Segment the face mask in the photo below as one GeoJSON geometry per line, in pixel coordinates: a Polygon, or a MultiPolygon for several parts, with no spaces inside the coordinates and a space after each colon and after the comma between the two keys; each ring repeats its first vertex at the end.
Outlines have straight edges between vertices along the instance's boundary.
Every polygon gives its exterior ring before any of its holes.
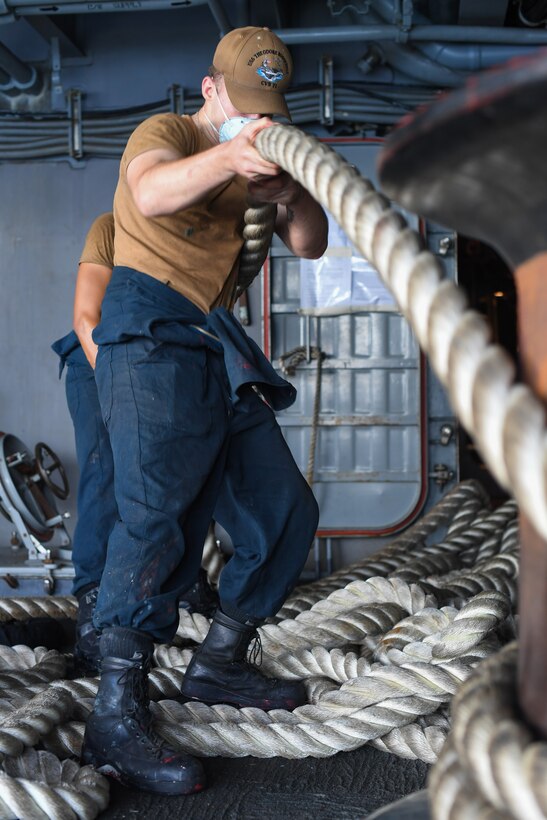
{"type": "Polygon", "coordinates": [[[222,143],[230,140],[236,136],[242,129],[247,124],[254,121],[252,118],[242,117],[234,117],[228,118],[221,125],[219,131],[219,141],[222,143]]]}
{"type": "Polygon", "coordinates": [[[217,129],[206,114],[204,114],[209,124],[219,136],[219,141],[222,143],[230,140],[236,136],[247,123],[254,121],[250,118],[242,117],[236,117],[228,118],[217,91],[216,95],[223,114],[225,118],[225,122],[221,124],[220,129],[217,129]]]}

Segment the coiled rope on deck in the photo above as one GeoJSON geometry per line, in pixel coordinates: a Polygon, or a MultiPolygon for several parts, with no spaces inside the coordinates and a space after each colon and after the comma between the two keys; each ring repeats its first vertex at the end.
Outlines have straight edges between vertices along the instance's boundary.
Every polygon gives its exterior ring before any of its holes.
{"type": "MultiPolygon", "coordinates": [[[[310,702],[292,713],[175,702],[185,670],[195,648],[209,630],[207,618],[181,610],[180,626],[172,646],[157,646],[150,678],[152,708],[159,730],[171,741],[198,755],[322,757],[357,748],[368,742],[388,752],[435,762],[449,729],[447,706],[479,662],[513,638],[514,581],[517,569],[516,505],[510,501],[492,513],[484,490],[475,482],[466,482],[449,493],[424,519],[377,554],[354,566],[347,578],[342,571],[325,580],[321,598],[306,602],[295,618],[275,619],[261,627],[264,673],[284,678],[305,680],[310,702]]],[[[65,657],[54,650],[0,647],[0,752],[5,755],[0,770],[0,817],[3,802],[11,807],[12,816],[93,818],[107,804],[108,788],[100,776],[67,760],[79,756],[85,724],[97,690],[97,679],[64,680],[65,657]],[[2,689],[2,675],[10,676],[2,689]],[[88,786],[94,776],[99,786],[88,786]]],[[[47,612],[51,599],[37,599],[36,607],[47,612]]],[[[54,607],[60,618],[66,610],[64,604],[54,607]]],[[[73,599],[53,599],[69,606],[73,599]]],[[[300,602],[301,591],[292,597],[300,602]]]]}
{"type": "Polygon", "coordinates": [[[547,816],[547,743],[536,739],[533,734],[523,723],[517,707],[516,679],[517,647],[514,642],[480,665],[456,694],[452,708],[453,728],[439,758],[430,775],[429,784],[433,815],[438,820],[460,817],[516,818],[520,820],[541,820],[547,816]]]}

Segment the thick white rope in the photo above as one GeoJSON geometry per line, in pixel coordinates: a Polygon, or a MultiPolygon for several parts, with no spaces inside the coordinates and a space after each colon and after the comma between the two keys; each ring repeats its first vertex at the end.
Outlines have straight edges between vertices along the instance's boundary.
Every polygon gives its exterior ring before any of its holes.
{"type": "Polygon", "coordinates": [[[106,778],[99,774],[90,766],[80,767],[76,762],[69,760],[59,761],[51,752],[28,750],[23,756],[4,762],[4,773],[0,773],[0,818],[17,820],[48,820],[93,820],[99,812],[105,809],[109,800],[109,786],[106,778]]]}
{"type": "Polygon", "coordinates": [[[444,555],[450,548],[437,545],[426,545],[424,539],[457,519],[459,523],[456,533],[469,524],[469,511],[473,520],[481,509],[485,509],[487,498],[481,485],[474,481],[467,481],[461,483],[452,489],[422,518],[391,543],[374,554],[327,577],[300,588],[288,598],[276,617],[272,622],[294,617],[324,598],[332,591],[344,587],[353,580],[361,580],[380,575],[388,575],[401,568],[412,564],[424,555],[444,555]],[[457,513],[463,508],[467,515],[462,519],[457,513]]]}
{"type": "MultiPolygon", "coordinates": [[[[74,761],[67,760],[62,763],[51,753],[28,748],[45,741],[54,728],[64,723],[78,710],[71,694],[59,688],[50,688],[33,697],[22,683],[19,692],[9,692],[12,699],[11,709],[6,700],[2,701],[0,709],[0,753],[3,757],[0,773],[0,818],[38,820],[43,818],[92,820],[107,806],[109,795],[108,781],[89,766],[81,767],[74,761]]],[[[6,657],[18,654],[2,646],[2,660],[5,666],[6,657]]],[[[28,662],[31,650],[26,648],[24,661],[28,662]]],[[[37,666],[42,662],[38,659],[43,652],[36,651],[37,666]]],[[[56,667],[64,672],[65,660],[56,667]]]]}
{"type": "Polygon", "coordinates": [[[461,422],[475,441],[490,471],[502,486],[510,491],[539,533],[547,539],[547,503],[545,462],[547,458],[545,413],[541,404],[528,387],[515,383],[515,366],[502,348],[491,343],[491,332],[484,317],[468,308],[465,294],[454,283],[446,279],[437,258],[423,249],[420,236],[408,227],[406,221],[372,185],[328,146],[294,127],[280,126],[262,130],[257,136],[255,145],[263,157],[278,164],[305,187],[334,217],[360,252],[376,269],[396,299],[399,307],[411,326],[442,384],[447,388],[453,406],[461,422]]]}
{"type": "MultiPolygon", "coordinates": [[[[480,660],[499,649],[513,600],[507,590],[516,571],[515,507],[506,505],[495,514],[487,512],[482,490],[467,486],[457,493],[461,509],[473,502],[473,516],[433,513],[426,525],[439,540],[428,545],[424,531],[414,543],[416,563],[443,555],[448,572],[424,577],[419,584],[398,575],[407,571],[413,580],[413,561],[393,560],[394,571],[385,575],[351,581],[303,609],[296,617],[262,626],[263,672],[283,678],[305,680],[310,703],[291,713],[174,702],[194,647],[206,635],[210,622],[203,616],[182,611],[176,647],[157,646],[150,681],[151,706],[161,732],[172,742],[198,755],[324,757],[371,742],[388,752],[434,762],[447,732],[446,707],[480,660]],[[473,554],[483,556],[477,567],[469,565],[473,554]],[[497,572],[498,581],[493,585],[490,577],[497,572]]],[[[64,657],[53,651],[0,647],[0,675],[12,675],[11,685],[0,693],[0,749],[5,756],[0,786],[0,801],[12,806],[19,800],[25,818],[30,798],[52,814],[29,813],[27,817],[60,816],[94,817],[101,807],[88,805],[89,792],[76,811],[71,785],[49,785],[39,776],[33,793],[32,779],[8,766],[25,747],[36,742],[60,759],[79,756],[86,718],[93,707],[97,679],[64,680],[64,657]],[[66,815],[52,813],[64,800],[67,804],[66,815]]],[[[104,801],[104,790],[97,797],[104,801]]]]}
{"type": "Polygon", "coordinates": [[[454,698],[452,709],[453,728],[448,741],[430,775],[429,786],[434,820],[445,820],[456,817],[476,817],[515,818],[519,820],[544,820],[547,816],[547,742],[538,741],[523,722],[517,706],[516,682],[517,644],[510,644],[478,667],[454,698]]]}
{"type": "Polygon", "coordinates": [[[217,590],[220,575],[225,564],[225,559],[218,547],[213,524],[211,524],[208,531],[204,544],[201,567],[206,571],[208,581],[213,588],[217,590]]]}
{"type": "Polygon", "coordinates": [[[277,211],[277,205],[268,203],[261,203],[249,197],[248,204],[244,217],[245,226],[243,230],[243,236],[244,242],[240,258],[236,294],[236,298],[248,287],[259,273],[266,259],[271,243],[274,230],[277,211]]]}
{"type": "Polygon", "coordinates": [[[30,598],[18,597],[8,598],[0,597],[0,620],[23,620],[48,616],[55,619],[60,619],[64,617],[75,620],[77,616],[77,599],[71,597],[52,597],[30,598]]]}

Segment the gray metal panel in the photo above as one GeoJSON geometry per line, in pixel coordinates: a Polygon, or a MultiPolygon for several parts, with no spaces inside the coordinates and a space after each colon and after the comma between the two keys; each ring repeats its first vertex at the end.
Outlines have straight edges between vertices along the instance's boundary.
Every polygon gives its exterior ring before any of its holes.
{"type": "MultiPolygon", "coordinates": [[[[300,264],[279,244],[275,244],[271,260],[271,348],[273,361],[298,346],[318,346],[327,355],[322,368],[320,414],[317,435],[314,481],[314,491],[321,508],[320,530],[383,530],[402,522],[413,513],[422,495],[423,483],[420,377],[420,357],[417,343],[406,321],[396,310],[374,309],[334,316],[303,316],[298,313],[300,302],[300,264]]],[[[278,417],[287,441],[301,469],[306,473],[313,427],[313,409],[316,386],[316,360],[300,364],[291,380],[297,388],[298,396],[294,405],[278,417]]],[[[373,161],[379,147],[376,142],[344,147],[350,161],[367,177],[374,177],[373,161]]]]}
{"type": "MultiPolygon", "coordinates": [[[[76,513],[77,470],[73,429],[66,403],[64,385],[58,378],[58,359],[51,349],[51,342],[71,330],[74,287],[78,260],[89,225],[98,214],[110,209],[118,171],[117,161],[93,161],[77,172],[64,163],[0,164],[0,190],[7,193],[0,201],[0,279],[3,295],[3,317],[0,323],[0,344],[2,368],[0,383],[0,429],[21,438],[32,449],[37,441],[44,441],[54,449],[66,467],[72,489],[68,502],[58,502],[59,509],[76,513]]],[[[7,545],[12,527],[1,517],[0,522],[0,545],[7,545]]]]}

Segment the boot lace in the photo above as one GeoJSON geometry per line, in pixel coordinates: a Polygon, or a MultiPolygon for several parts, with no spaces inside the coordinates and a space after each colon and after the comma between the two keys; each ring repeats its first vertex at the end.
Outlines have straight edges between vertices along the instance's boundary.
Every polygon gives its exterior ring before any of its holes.
{"type": "Polygon", "coordinates": [[[249,664],[257,667],[261,666],[263,658],[263,648],[260,633],[256,630],[248,648],[247,659],[249,664]]]}
{"type": "Polygon", "coordinates": [[[138,739],[153,756],[160,759],[163,755],[166,742],[153,728],[153,717],[149,710],[150,700],[148,690],[147,680],[150,664],[144,661],[137,666],[124,671],[119,680],[120,685],[129,684],[131,693],[130,704],[127,709],[127,716],[135,721],[142,734],[138,735],[138,739]]]}

